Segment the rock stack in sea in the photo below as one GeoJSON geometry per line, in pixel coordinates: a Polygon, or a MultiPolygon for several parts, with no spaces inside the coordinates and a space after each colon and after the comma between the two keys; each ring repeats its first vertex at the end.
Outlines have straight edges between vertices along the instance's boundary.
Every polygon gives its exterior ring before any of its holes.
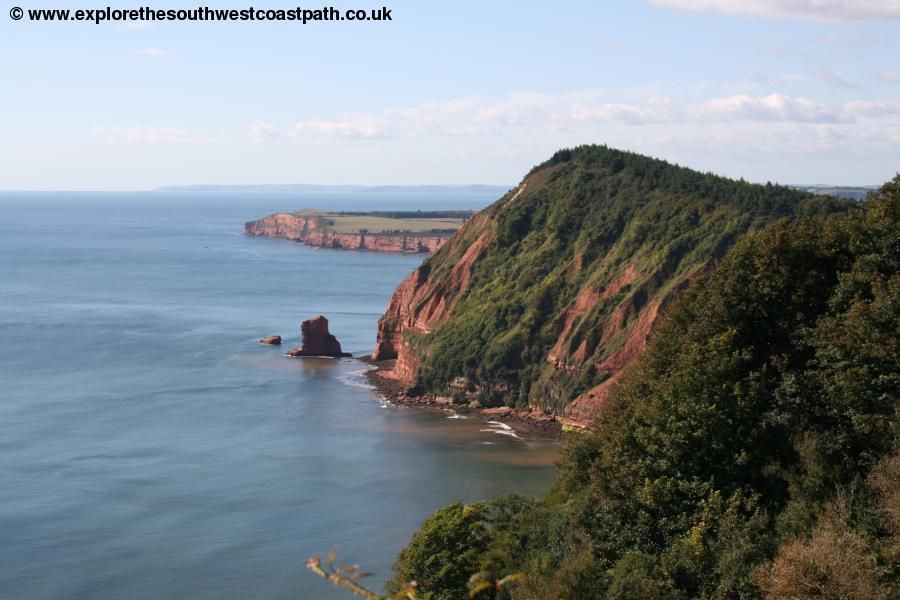
{"type": "Polygon", "coordinates": [[[341,345],[334,335],[329,332],[328,320],[324,316],[320,315],[301,323],[301,347],[290,350],[286,355],[293,357],[316,356],[323,357],[348,357],[352,355],[342,351],[341,345]]]}

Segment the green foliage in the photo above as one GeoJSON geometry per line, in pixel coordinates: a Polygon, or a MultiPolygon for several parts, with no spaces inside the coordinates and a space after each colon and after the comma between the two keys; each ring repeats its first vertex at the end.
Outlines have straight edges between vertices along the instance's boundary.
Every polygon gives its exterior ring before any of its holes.
{"type": "MultiPolygon", "coordinates": [[[[656,329],[645,352],[618,382],[591,431],[567,447],[556,487],[544,501],[504,500],[479,506],[476,523],[436,530],[432,517],[412,544],[401,556],[403,578],[426,579],[447,599],[464,589],[461,571],[526,572],[523,582],[502,594],[532,600],[544,598],[887,598],[900,596],[900,397],[900,175],[856,209],[837,217],[810,216],[796,220],[779,220],[738,240],[708,276],[693,283],[656,329]],[[435,578],[433,561],[452,561],[453,578],[435,578]],[[439,537],[456,540],[449,555],[439,537]]],[[[463,316],[487,328],[484,359],[511,386],[522,385],[535,335],[518,316],[533,309],[508,292],[517,265],[498,266],[508,277],[480,281],[478,289],[504,289],[503,310],[463,316]],[[508,349],[515,344],[526,348],[517,355],[508,349]]],[[[710,186],[725,185],[717,180],[619,156],[620,163],[598,150],[602,164],[593,178],[565,177],[566,186],[587,186],[607,173],[630,174],[641,187],[643,176],[687,186],[681,177],[710,186]]],[[[519,215],[503,235],[515,247],[534,243],[517,232],[519,215]]],[[[567,169],[579,154],[569,150],[551,160],[550,168],[567,169]]],[[[467,376],[481,377],[482,359],[461,363],[467,376]]],[[[780,193],[760,198],[759,210],[775,211],[780,193]]],[[[453,505],[439,520],[460,521],[461,505],[453,505]]],[[[633,222],[630,231],[645,240],[655,231],[633,222]]],[[[549,221],[536,204],[526,218],[549,221]]],[[[557,299],[549,298],[546,305],[560,308],[557,299]]],[[[448,335],[439,344],[460,341],[448,335]]],[[[538,293],[525,285],[522,294],[538,293]]],[[[455,346],[464,358],[466,346],[455,346]]]]}
{"type": "Polygon", "coordinates": [[[626,554],[616,562],[610,573],[610,581],[607,596],[610,600],[645,600],[651,598],[661,600],[674,600],[679,598],[670,579],[666,575],[660,566],[657,558],[649,555],[632,552],[626,554]]]}
{"type": "Polygon", "coordinates": [[[458,245],[437,254],[426,263],[433,281],[447,281],[466,248],[484,234],[488,243],[471,267],[470,284],[465,289],[442,285],[452,311],[417,348],[423,363],[417,390],[446,396],[448,387],[460,376],[484,391],[483,399],[491,404],[536,405],[559,411],[575,397],[600,383],[608,374],[597,366],[624,345],[639,313],[652,303],[666,301],[703,269],[721,257],[745,232],[757,230],[781,218],[844,211],[850,202],[817,197],[780,186],[762,186],[705,174],[639,155],[598,146],[587,146],[563,151],[531,172],[520,187],[471,220],[458,245]],[[603,290],[630,268],[636,279],[586,313],[565,336],[561,335],[564,315],[582,289],[603,290]],[[584,344],[587,357],[572,361],[572,368],[560,370],[548,362],[548,353],[560,341],[564,361],[584,344]],[[608,337],[603,331],[616,310],[632,315],[619,333],[608,337]]]}
{"type": "Polygon", "coordinates": [[[399,555],[393,569],[395,577],[388,585],[388,591],[395,594],[411,581],[415,581],[419,589],[424,590],[417,597],[427,600],[454,600],[467,597],[468,583],[472,574],[479,571],[479,559],[487,548],[488,535],[485,523],[486,509],[483,504],[464,505],[460,502],[456,502],[436,512],[424,522],[420,530],[414,535],[409,544],[399,555]]]}

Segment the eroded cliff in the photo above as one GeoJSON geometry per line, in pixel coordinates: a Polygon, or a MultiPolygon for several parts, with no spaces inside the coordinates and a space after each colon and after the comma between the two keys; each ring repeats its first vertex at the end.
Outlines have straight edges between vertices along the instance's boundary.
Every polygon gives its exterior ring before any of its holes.
{"type": "Polygon", "coordinates": [[[534,170],[512,191],[467,222],[451,239],[398,286],[379,324],[374,360],[396,359],[392,369],[383,372],[421,395],[452,396],[455,401],[550,411],[572,426],[586,426],[620,374],[644,348],[658,318],[686,285],[699,276],[746,232],[758,229],[782,217],[843,209],[844,202],[819,199],[784,187],[754,185],[701,173],[642,156],[601,147],[586,147],[561,152],[534,170]]]}
{"type": "Polygon", "coordinates": [[[321,217],[286,213],[276,213],[245,224],[245,232],[249,235],[279,238],[297,241],[312,246],[324,248],[386,252],[419,253],[432,253],[438,250],[452,233],[411,232],[393,233],[375,233],[362,231],[353,233],[337,231],[322,223],[321,217]]]}

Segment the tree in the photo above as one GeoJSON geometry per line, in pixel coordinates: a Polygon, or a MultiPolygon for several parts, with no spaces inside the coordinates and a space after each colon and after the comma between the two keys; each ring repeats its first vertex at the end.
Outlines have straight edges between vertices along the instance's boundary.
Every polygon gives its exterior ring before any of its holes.
{"type": "Polygon", "coordinates": [[[409,581],[414,581],[420,591],[418,597],[427,600],[455,600],[467,597],[469,580],[473,574],[479,572],[479,559],[487,548],[488,534],[485,524],[486,507],[483,503],[466,505],[461,502],[456,502],[437,511],[425,521],[420,529],[412,538],[409,544],[399,555],[393,569],[395,576],[387,585],[389,593],[395,593],[403,588],[409,581]]]}

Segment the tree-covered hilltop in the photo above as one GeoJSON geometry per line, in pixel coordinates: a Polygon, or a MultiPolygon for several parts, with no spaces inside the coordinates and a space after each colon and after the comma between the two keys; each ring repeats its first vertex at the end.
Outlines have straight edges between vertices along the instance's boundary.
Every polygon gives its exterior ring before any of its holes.
{"type": "Polygon", "coordinates": [[[407,314],[387,314],[382,321],[378,356],[399,356],[398,363],[416,366],[413,384],[416,392],[453,397],[460,402],[477,401],[484,405],[535,406],[570,415],[578,408],[582,419],[605,397],[605,388],[640,351],[654,322],[680,290],[706,270],[748,231],[755,231],[779,219],[847,210],[850,201],[819,197],[781,186],[749,184],[691,170],[647,157],[602,146],[587,146],[561,151],[531,171],[520,186],[468,222],[452,240],[416,272],[414,290],[398,290],[397,299],[413,298],[407,314]]]}
{"type": "MultiPolygon", "coordinates": [[[[493,581],[505,574],[525,572],[515,585],[485,586],[476,598],[566,599],[890,599],[900,595],[900,191],[900,175],[847,215],[782,220],[739,240],[710,273],[692,283],[654,330],[647,349],[613,387],[591,430],[567,447],[555,489],[541,501],[513,497],[467,506],[456,503],[433,514],[399,557],[389,590],[402,592],[407,581],[416,580],[419,598],[448,600],[467,597],[471,573],[488,572],[477,581],[493,581]]],[[[739,184],[660,166],[658,170],[690,189],[703,185],[744,191],[746,195],[729,203],[757,208],[798,200],[786,191],[739,184]]],[[[529,234],[497,250],[524,253],[529,234]]],[[[532,223],[541,204],[516,210],[532,223]]],[[[670,229],[649,231],[648,237],[671,237],[670,229]]],[[[609,157],[608,151],[589,151],[590,156],[609,157]]],[[[633,159],[646,168],[656,163],[633,159]]]]}

